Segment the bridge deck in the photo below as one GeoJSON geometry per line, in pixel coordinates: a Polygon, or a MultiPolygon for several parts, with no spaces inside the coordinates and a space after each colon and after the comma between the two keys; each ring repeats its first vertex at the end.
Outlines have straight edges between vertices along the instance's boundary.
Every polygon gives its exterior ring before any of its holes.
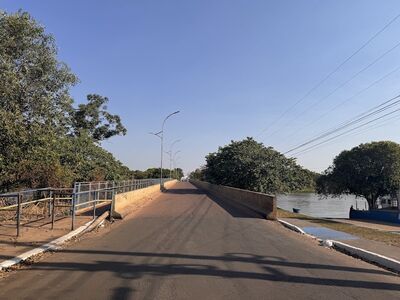
{"type": "Polygon", "coordinates": [[[263,220],[250,212],[216,199],[211,199],[188,183],[179,183],[171,190],[123,221],[113,225],[111,230],[106,230],[97,236],[88,237],[55,254],[46,257],[38,263],[15,273],[0,281],[0,299],[7,299],[200,299],[400,299],[400,278],[389,272],[328,249],[324,249],[308,239],[287,230],[274,222],[263,220]]]}

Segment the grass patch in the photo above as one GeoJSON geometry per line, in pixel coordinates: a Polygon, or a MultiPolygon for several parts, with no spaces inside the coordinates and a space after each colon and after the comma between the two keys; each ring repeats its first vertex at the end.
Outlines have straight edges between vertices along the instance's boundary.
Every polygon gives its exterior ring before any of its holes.
{"type": "Polygon", "coordinates": [[[372,229],[334,221],[325,219],[314,218],[300,214],[298,214],[283,210],[278,208],[277,214],[279,218],[290,218],[304,220],[308,221],[308,222],[335,230],[345,232],[365,239],[382,242],[388,245],[400,247],[400,235],[398,234],[372,229]]]}
{"type": "Polygon", "coordinates": [[[278,208],[277,211],[277,217],[280,218],[292,218],[306,220],[315,220],[315,218],[298,213],[295,213],[278,208]]]}

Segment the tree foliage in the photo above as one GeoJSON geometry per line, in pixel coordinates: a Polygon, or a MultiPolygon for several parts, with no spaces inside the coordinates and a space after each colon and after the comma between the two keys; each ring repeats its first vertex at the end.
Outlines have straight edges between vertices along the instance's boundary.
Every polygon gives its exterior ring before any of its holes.
{"type": "Polygon", "coordinates": [[[104,140],[116,135],[125,135],[127,130],[122,124],[119,116],[110,114],[107,110],[107,106],[108,98],[95,94],[89,94],[87,98],[88,103],[79,105],[77,110],[73,113],[73,125],[76,135],[80,135],[83,130],[92,137],[97,142],[104,140]]]}
{"type": "Polygon", "coordinates": [[[328,194],[338,195],[345,194],[353,194],[367,199],[370,208],[374,208],[378,197],[391,194],[397,192],[400,186],[400,145],[394,142],[387,141],[375,142],[362,144],[348,151],[343,151],[334,159],[333,163],[317,181],[317,189],[318,193],[327,195],[328,194]]]}
{"type": "Polygon", "coordinates": [[[270,147],[266,147],[261,143],[257,142],[250,137],[241,141],[232,141],[229,145],[219,148],[217,152],[209,154],[206,158],[206,167],[204,171],[204,178],[211,183],[230,186],[265,193],[290,192],[313,188],[315,174],[297,165],[294,159],[287,158],[282,154],[270,147]]]}
{"type": "Polygon", "coordinates": [[[204,181],[205,179],[205,167],[200,167],[202,168],[198,168],[191,172],[188,177],[192,180],[197,180],[204,181]]]}
{"type": "Polygon", "coordinates": [[[76,110],[69,92],[71,87],[78,83],[78,79],[65,64],[57,59],[57,50],[54,38],[26,12],[11,14],[0,12],[0,19],[0,190],[8,190],[12,188],[50,186],[68,186],[75,180],[115,179],[128,176],[130,171],[105,150],[99,146],[99,142],[118,134],[125,134],[126,130],[121,123],[120,118],[107,112],[106,108],[107,98],[96,95],[88,95],[88,104],[80,104],[76,110]]]}
{"type": "MultiPolygon", "coordinates": [[[[136,179],[160,178],[160,168],[148,168],[147,170],[143,171],[137,170],[133,171],[132,176],[136,179]]],[[[183,171],[181,168],[171,169],[163,168],[163,178],[169,178],[171,174],[171,178],[176,179],[181,179],[183,176],[183,171]]]]}

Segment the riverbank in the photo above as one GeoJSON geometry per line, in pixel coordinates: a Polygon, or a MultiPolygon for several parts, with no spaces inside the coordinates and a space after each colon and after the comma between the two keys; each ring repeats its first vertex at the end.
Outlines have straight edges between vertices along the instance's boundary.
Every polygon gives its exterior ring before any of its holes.
{"type": "MultiPolygon", "coordinates": [[[[323,218],[317,218],[308,216],[301,214],[297,214],[278,208],[278,218],[283,219],[300,220],[294,223],[301,223],[302,226],[307,227],[323,227],[327,228],[355,236],[362,239],[383,243],[389,246],[400,247],[400,234],[382,230],[370,228],[371,221],[368,226],[362,226],[353,224],[346,222],[342,222],[339,220],[331,220],[323,218]]],[[[357,222],[362,223],[362,220],[357,222]]]]}
{"type": "Polygon", "coordinates": [[[337,219],[349,218],[350,207],[357,209],[368,209],[368,205],[365,199],[351,195],[345,195],[338,197],[329,196],[325,197],[314,193],[293,193],[289,194],[277,194],[277,206],[282,209],[290,211],[294,208],[300,209],[300,212],[306,215],[318,218],[339,218],[337,219]]]}

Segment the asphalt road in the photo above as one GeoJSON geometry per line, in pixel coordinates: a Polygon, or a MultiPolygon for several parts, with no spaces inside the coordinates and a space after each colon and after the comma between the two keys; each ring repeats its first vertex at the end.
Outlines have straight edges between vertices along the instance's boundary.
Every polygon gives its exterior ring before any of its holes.
{"type": "Polygon", "coordinates": [[[179,183],[177,186],[128,218],[113,225],[111,230],[105,230],[99,235],[89,236],[59,252],[45,257],[39,262],[27,268],[19,270],[0,280],[0,299],[241,299],[400,299],[400,277],[374,266],[319,246],[313,241],[288,230],[274,222],[263,220],[250,212],[216,199],[211,199],[188,183],[179,183]]]}

